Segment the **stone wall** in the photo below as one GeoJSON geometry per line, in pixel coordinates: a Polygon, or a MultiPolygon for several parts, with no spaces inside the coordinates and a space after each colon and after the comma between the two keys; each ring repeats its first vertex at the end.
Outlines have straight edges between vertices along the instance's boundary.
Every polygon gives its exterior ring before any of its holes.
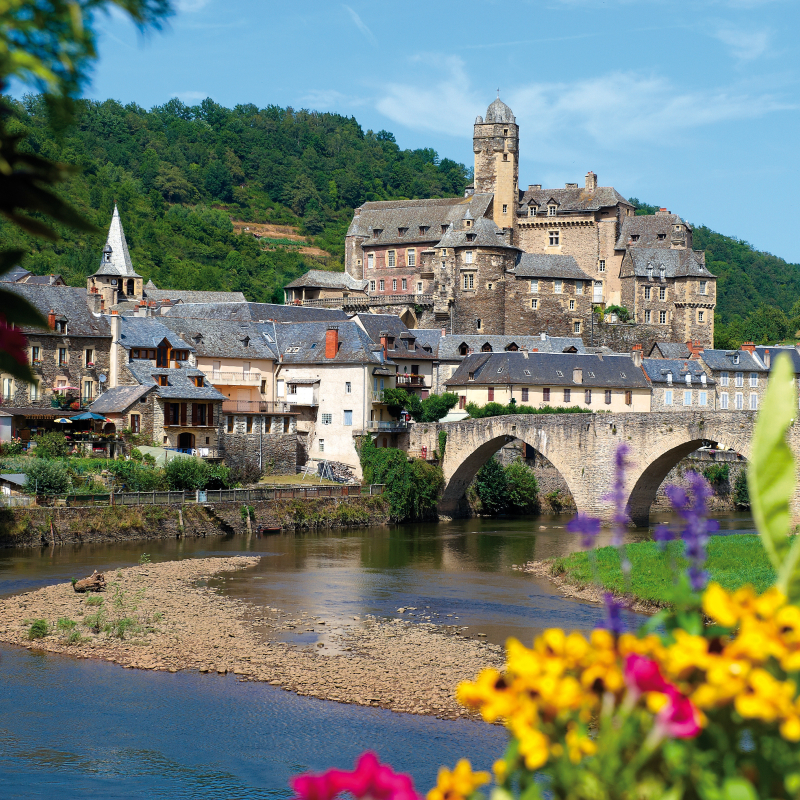
{"type": "Polygon", "coordinates": [[[705,469],[714,464],[727,464],[729,469],[728,480],[722,484],[712,486],[713,495],[709,500],[709,508],[713,510],[727,511],[736,510],[733,499],[733,491],[737,477],[742,472],[746,470],[747,463],[744,458],[730,452],[719,452],[697,451],[681,461],[670,471],[659,489],[653,505],[653,510],[665,511],[673,508],[665,492],[667,486],[672,485],[687,487],[686,472],[693,471],[702,475],[705,469]]]}
{"type": "Polygon", "coordinates": [[[503,334],[505,326],[505,289],[506,269],[513,265],[515,251],[497,248],[477,248],[474,252],[474,263],[465,263],[465,249],[459,248],[456,256],[447,256],[447,271],[452,274],[453,295],[455,302],[452,327],[455,334],[503,334]],[[466,275],[468,284],[466,290],[463,283],[466,275]]]}
{"type": "Polygon", "coordinates": [[[296,433],[236,434],[221,433],[220,438],[220,447],[223,452],[226,465],[234,469],[258,470],[265,474],[295,474],[298,462],[298,438],[296,433]]]}
{"type": "Polygon", "coordinates": [[[515,278],[510,276],[506,283],[505,314],[504,333],[508,335],[530,335],[544,331],[553,336],[585,336],[585,326],[591,312],[592,304],[591,285],[590,281],[581,281],[582,293],[578,294],[575,280],[561,280],[562,292],[555,293],[554,279],[538,279],[536,292],[531,291],[531,278],[515,278]],[[581,329],[576,332],[576,321],[581,329]],[[535,300],[537,308],[532,308],[535,300]]]}
{"type": "Polygon", "coordinates": [[[627,323],[611,323],[601,322],[595,314],[593,327],[590,318],[586,320],[583,335],[584,343],[588,346],[607,346],[613,351],[622,353],[629,352],[634,344],[640,344],[645,354],[649,353],[656,341],[670,340],[670,331],[669,326],[650,325],[627,323]]]}

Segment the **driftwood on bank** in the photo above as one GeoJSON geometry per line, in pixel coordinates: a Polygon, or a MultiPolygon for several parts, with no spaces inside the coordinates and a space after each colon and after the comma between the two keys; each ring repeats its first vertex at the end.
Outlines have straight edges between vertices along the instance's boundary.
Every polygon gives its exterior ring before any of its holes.
{"type": "Polygon", "coordinates": [[[74,591],[79,593],[92,592],[104,592],[106,588],[106,581],[103,573],[99,573],[95,570],[91,576],[75,582],[73,585],[74,591]]]}

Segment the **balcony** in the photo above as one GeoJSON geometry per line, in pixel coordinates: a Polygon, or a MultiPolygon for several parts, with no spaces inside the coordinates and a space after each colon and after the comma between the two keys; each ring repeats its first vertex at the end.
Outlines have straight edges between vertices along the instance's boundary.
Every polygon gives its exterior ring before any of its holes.
{"type": "Polygon", "coordinates": [[[425,383],[425,376],[416,374],[398,374],[396,377],[396,384],[398,388],[428,388],[425,383]]]}
{"type": "Polygon", "coordinates": [[[401,420],[379,421],[371,420],[365,423],[364,430],[372,432],[396,432],[407,431],[412,423],[401,420]]]}
{"type": "Polygon", "coordinates": [[[299,387],[296,392],[291,392],[286,395],[286,401],[289,405],[298,406],[304,406],[313,407],[318,406],[318,396],[316,391],[311,387],[299,387]]]}
{"type": "Polygon", "coordinates": [[[223,413],[233,414],[237,413],[244,414],[289,414],[296,413],[287,402],[257,401],[227,400],[222,402],[222,409],[223,413]]]}
{"type": "Polygon", "coordinates": [[[223,371],[213,370],[211,380],[213,384],[243,386],[260,386],[263,374],[259,371],[223,371]]]}
{"type": "Polygon", "coordinates": [[[372,403],[384,403],[383,395],[383,391],[372,391],[372,403]]]}

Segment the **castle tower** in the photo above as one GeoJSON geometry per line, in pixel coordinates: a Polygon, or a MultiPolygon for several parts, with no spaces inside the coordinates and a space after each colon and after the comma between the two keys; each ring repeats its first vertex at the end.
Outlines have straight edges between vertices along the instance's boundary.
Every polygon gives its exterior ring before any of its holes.
{"type": "Polygon", "coordinates": [[[476,193],[490,193],[494,195],[493,210],[493,219],[499,228],[513,229],[518,198],[518,185],[519,165],[518,161],[519,129],[511,110],[499,97],[488,107],[485,119],[478,115],[474,127],[473,148],[475,156],[474,171],[474,185],[476,193]]]}

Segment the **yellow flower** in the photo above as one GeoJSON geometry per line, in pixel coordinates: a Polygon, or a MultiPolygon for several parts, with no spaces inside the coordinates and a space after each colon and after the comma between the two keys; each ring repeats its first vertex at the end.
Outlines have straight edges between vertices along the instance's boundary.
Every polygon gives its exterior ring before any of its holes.
{"type": "Polygon", "coordinates": [[[497,783],[501,784],[505,781],[508,774],[508,763],[502,759],[497,759],[493,765],[493,770],[497,783]]]}
{"type": "Polygon", "coordinates": [[[516,735],[519,742],[519,753],[523,757],[526,767],[531,770],[535,770],[540,768],[546,764],[549,756],[549,738],[537,729],[533,729],[522,732],[521,730],[522,735],[516,735]]]}
{"type": "Polygon", "coordinates": [[[780,726],[780,732],[783,737],[789,741],[796,742],[800,741],[800,717],[793,715],[786,718],[780,726]]]}
{"type": "Polygon", "coordinates": [[[465,800],[479,787],[489,782],[490,776],[488,772],[473,772],[470,763],[467,759],[461,759],[452,772],[445,767],[440,767],[438,774],[437,786],[429,791],[427,795],[427,800],[465,800]]]}
{"type": "Polygon", "coordinates": [[[565,736],[565,740],[568,750],[570,761],[574,764],[578,764],[584,755],[590,755],[595,753],[597,748],[594,742],[587,736],[579,732],[576,725],[572,724],[569,728],[565,736]]]}
{"type": "Polygon", "coordinates": [[[702,605],[705,613],[721,625],[728,627],[734,627],[739,620],[739,610],[732,597],[717,583],[710,583],[705,592],[702,599],[702,605]]]}

